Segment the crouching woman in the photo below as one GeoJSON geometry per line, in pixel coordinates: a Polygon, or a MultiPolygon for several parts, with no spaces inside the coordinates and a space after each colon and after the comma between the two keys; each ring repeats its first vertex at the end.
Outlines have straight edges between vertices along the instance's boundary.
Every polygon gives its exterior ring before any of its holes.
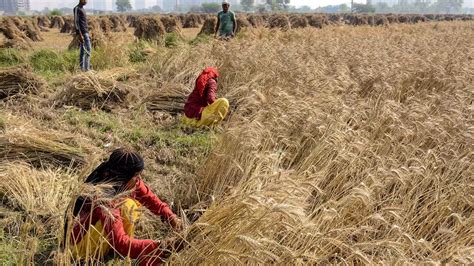
{"type": "Polygon", "coordinates": [[[223,98],[216,99],[217,89],[217,79],[219,75],[217,68],[207,67],[200,75],[197,79],[193,92],[190,94],[184,107],[185,115],[182,120],[183,123],[190,126],[199,127],[204,127],[206,126],[211,127],[216,125],[223,120],[224,120],[228,113],[229,109],[229,103],[227,99],[223,98]]]}
{"type": "Polygon", "coordinates": [[[135,224],[140,216],[139,208],[143,206],[147,208],[154,214],[160,216],[176,230],[181,230],[182,222],[172,211],[169,206],[154,195],[141,178],[140,174],[144,168],[144,161],[137,153],[126,149],[117,149],[112,153],[107,161],[103,163],[89,175],[85,182],[91,188],[91,192],[85,192],[74,201],[74,205],[67,213],[65,227],[65,247],[72,255],[76,261],[88,262],[93,261],[102,261],[112,256],[118,255],[123,258],[137,259],[141,265],[156,265],[163,261],[165,255],[163,241],[145,240],[134,239],[135,224]]]}

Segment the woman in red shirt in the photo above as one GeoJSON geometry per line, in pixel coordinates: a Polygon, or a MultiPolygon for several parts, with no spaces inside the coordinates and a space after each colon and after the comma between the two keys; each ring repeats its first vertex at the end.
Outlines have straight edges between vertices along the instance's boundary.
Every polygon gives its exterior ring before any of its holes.
{"type": "Polygon", "coordinates": [[[167,204],[163,202],[155,195],[151,191],[140,178],[140,174],[144,168],[144,161],[137,153],[126,149],[117,149],[111,154],[109,159],[103,163],[84,181],[92,191],[76,199],[72,211],[73,224],[72,228],[68,228],[68,220],[66,220],[65,231],[65,244],[76,260],[85,261],[102,260],[113,252],[123,257],[139,260],[140,265],[154,265],[160,263],[164,257],[163,244],[159,241],[134,239],[134,225],[141,214],[136,210],[143,205],[153,213],[160,216],[176,230],[182,230],[182,221],[175,215],[167,204]]]}
{"type": "Polygon", "coordinates": [[[207,67],[200,75],[196,81],[195,87],[192,93],[190,94],[184,107],[185,115],[182,120],[184,124],[197,127],[209,126],[213,126],[220,122],[227,116],[229,108],[229,103],[227,99],[223,98],[216,99],[217,89],[217,79],[219,76],[217,69],[212,67],[207,67]]]}

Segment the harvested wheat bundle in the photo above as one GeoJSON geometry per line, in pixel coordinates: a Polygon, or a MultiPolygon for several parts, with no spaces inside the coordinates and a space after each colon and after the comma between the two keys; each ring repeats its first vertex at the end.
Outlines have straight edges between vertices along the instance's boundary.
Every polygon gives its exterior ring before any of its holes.
{"type": "Polygon", "coordinates": [[[367,25],[368,23],[368,17],[364,15],[349,15],[347,18],[349,26],[350,25],[356,26],[367,25]]]}
{"type": "Polygon", "coordinates": [[[56,28],[60,29],[62,28],[64,24],[64,20],[62,16],[53,16],[51,19],[50,28],[56,28]]]}
{"type": "Polygon", "coordinates": [[[306,28],[308,25],[308,21],[306,17],[301,15],[293,14],[294,15],[290,15],[289,19],[291,26],[291,28],[306,28]]]}
{"type": "Polygon", "coordinates": [[[23,24],[19,26],[19,29],[22,30],[31,41],[36,42],[42,41],[44,40],[42,36],[41,35],[41,29],[38,27],[37,26],[35,27],[34,23],[30,20],[25,20],[23,24]]]}
{"type": "Polygon", "coordinates": [[[40,27],[38,26],[37,19],[36,17],[31,17],[27,18],[23,18],[23,24],[29,24],[29,26],[34,28],[34,30],[39,32],[40,31],[41,31],[40,27]]]}
{"type": "Polygon", "coordinates": [[[156,41],[162,40],[166,32],[163,24],[159,18],[155,17],[140,17],[136,23],[136,25],[134,34],[137,38],[145,40],[156,41]]]}
{"type": "Polygon", "coordinates": [[[5,161],[16,161],[18,160],[25,161],[37,167],[42,167],[46,165],[63,166],[67,167],[71,166],[75,167],[83,165],[87,162],[84,156],[85,152],[76,142],[77,137],[70,134],[49,129],[41,129],[33,127],[30,123],[25,123],[23,119],[15,117],[9,116],[6,123],[7,124],[5,133],[0,136],[0,159],[5,161]]]}
{"type": "Polygon", "coordinates": [[[200,22],[200,20],[198,16],[194,14],[188,14],[184,16],[183,21],[183,28],[198,28],[200,25],[199,20],[200,22]]]}
{"type": "Polygon", "coordinates": [[[374,15],[368,15],[367,17],[368,25],[375,26],[375,22],[376,20],[374,15]]]}
{"type": "Polygon", "coordinates": [[[265,22],[262,16],[260,15],[252,14],[248,16],[247,19],[251,25],[255,28],[259,27],[263,27],[265,26],[265,22]]]}
{"type": "Polygon", "coordinates": [[[69,17],[68,16],[65,20],[64,18],[64,23],[60,30],[60,33],[70,33],[74,32],[75,28],[73,18],[69,17]]]}
{"type": "Polygon", "coordinates": [[[238,16],[237,19],[237,26],[236,33],[239,33],[242,29],[251,27],[251,24],[250,24],[245,16],[238,16]]]}
{"type": "Polygon", "coordinates": [[[454,21],[458,19],[453,15],[446,15],[444,20],[447,21],[454,21]]]}
{"type": "Polygon", "coordinates": [[[135,15],[131,15],[127,17],[127,20],[129,24],[129,27],[131,27],[135,28],[139,19],[139,17],[135,15]]]}
{"type": "Polygon", "coordinates": [[[24,66],[18,67],[12,67],[8,68],[0,69],[0,100],[20,93],[31,93],[35,94],[45,89],[47,86],[46,82],[41,78],[34,74],[29,68],[24,66]]]}
{"type": "Polygon", "coordinates": [[[199,24],[204,24],[205,21],[210,18],[210,16],[206,14],[199,14],[197,15],[199,19],[199,24]]]}
{"type": "Polygon", "coordinates": [[[311,18],[306,19],[308,20],[308,24],[312,27],[318,28],[320,29],[324,27],[326,23],[325,22],[325,18],[323,16],[319,15],[313,15],[309,17],[311,18]]]}
{"type": "Polygon", "coordinates": [[[398,17],[396,15],[390,14],[391,15],[383,16],[388,20],[389,24],[394,24],[399,23],[398,17]]]}
{"type": "Polygon", "coordinates": [[[31,47],[30,39],[26,36],[26,34],[19,29],[10,18],[4,18],[0,23],[0,32],[4,35],[7,40],[2,46],[2,48],[11,48],[26,49],[30,49],[31,47]]]}
{"type": "Polygon", "coordinates": [[[78,107],[82,109],[87,110],[94,108],[98,108],[104,110],[111,110],[115,106],[124,102],[125,98],[129,92],[128,88],[121,85],[112,78],[86,73],[84,74],[80,74],[73,77],[69,80],[64,88],[60,91],[56,97],[56,103],[62,105],[69,105],[78,107]]]}
{"type": "Polygon", "coordinates": [[[280,14],[275,14],[271,16],[270,17],[268,21],[268,26],[271,28],[278,28],[284,30],[288,30],[291,28],[290,23],[287,16],[280,14]]]}
{"type": "Polygon", "coordinates": [[[163,84],[160,89],[155,91],[150,95],[143,100],[142,104],[144,104],[149,111],[154,111],[167,112],[174,115],[178,114],[183,112],[187,96],[189,92],[186,87],[181,84],[163,84]]]}
{"type": "MultiPolygon", "coordinates": [[[[95,48],[102,46],[106,41],[106,37],[102,31],[101,28],[100,21],[97,19],[90,19],[89,22],[89,32],[91,40],[92,47],[95,48]]],[[[70,50],[78,49],[80,47],[80,43],[79,39],[77,35],[74,35],[72,40],[68,47],[69,51],[70,50]]]]}
{"type": "Polygon", "coordinates": [[[341,15],[337,14],[330,14],[328,18],[329,22],[330,22],[337,25],[341,24],[343,21],[343,17],[341,15]]]}
{"type": "Polygon", "coordinates": [[[386,16],[381,15],[377,15],[375,18],[375,25],[378,26],[385,26],[390,24],[389,21],[386,16]]]}
{"type": "Polygon", "coordinates": [[[116,81],[121,81],[138,80],[140,76],[140,75],[137,70],[127,67],[116,67],[114,68],[113,68],[101,71],[100,75],[102,78],[109,79],[116,81]]]}
{"type": "Polygon", "coordinates": [[[180,15],[176,15],[177,20],[181,23],[181,26],[183,26],[185,18],[186,18],[186,14],[178,14],[180,15]]]}
{"type": "Polygon", "coordinates": [[[421,15],[415,15],[410,18],[410,19],[412,23],[425,22],[427,21],[427,18],[425,16],[421,15]]]}
{"type": "Polygon", "coordinates": [[[112,30],[111,27],[111,23],[109,18],[105,16],[101,17],[100,16],[99,21],[101,30],[105,35],[109,35],[112,30]]]}
{"type": "Polygon", "coordinates": [[[211,35],[215,33],[215,29],[217,24],[217,18],[213,17],[205,20],[200,32],[199,35],[211,35]]]}
{"type": "Polygon", "coordinates": [[[49,32],[50,21],[48,17],[44,16],[39,16],[34,18],[33,19],[33,23],[38,30],[42,32],[49,32]]]}
{"type": "Polygon", "coordinates": [[[410,23],[410,18],[408,16],[404,15],[399,15],[398,18],[399,23],[410,23]]]}
{"type": "Polygon", "coordinates": [[[166,32],[169,33],[174,32],[180,35],[181,35],[182,30],[181,29],[181,25],[175,16],[163,16],[161,17],[160,18],[161,22],[162,22],[166,32]]]}
{"type": "Polygon", "coordinates": [[[111,23],[111,28],[113,32],[126,32],[127,30],[127,28],[124,20],[120,17],[116,15],[113,15],[109,17],[109,19],[111,23]]]}
{"type": "Polygon", "coordinates": [[[38,17],[37,18],[37,24],[38,26],[47,28],[50,27],[51,23],[50,19],[46,16],[40,16],[38,17]]]}
{"type": "Polygon", "coordinates": [[[24,22],[22,18],[20,17],[12,16],[14,17],[10,17],[10,20],[18,27],[19,27],[24,24],[24,22]]]}

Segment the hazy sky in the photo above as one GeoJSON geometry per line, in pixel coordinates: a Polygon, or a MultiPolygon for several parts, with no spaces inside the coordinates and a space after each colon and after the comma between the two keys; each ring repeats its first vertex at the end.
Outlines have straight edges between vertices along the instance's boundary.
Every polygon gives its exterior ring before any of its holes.
{"type": "MultiPolygon", "coordinates": [[[[78,0],[32,0],[30,1],[32,9],[41,10],[46,6],[50,8],[56,8],[60,6],[75,4],[78,0]]],[[[296,6],[300,6],[307,5],[315,8],[320,6],[335,5],[343,3],[350,3],[350,0],[291,0],[291,4],[296,6]]],[[[365,0],[359,0],[355,2],[365,2],[365,0]]]]}
{"type": "MultiPolygon", "coordinates": [[[[56,8],[62,6],[70,6],[75,4],[79,0],[31,0],[30,2],[32,9],[38,10],[42,10],[46,5],[50,8],[56,8]]],[[[291,4],[297,6],[307,5],[313,8],[330,5],[336,5],[344,3],[350,4],[350,0],[291,0],[291,4]]],[[[474,0],[463,0],[466,6],[474,7],[474,0]]],[[[361,3],[365,3],[367,0],[354,0],[354,2],[361,3]]],[[[156,0],[147,0],[147,2],[156,2],[156,0]]]]}
{"type": "Polygon", "coordinates": [[[346,0],[291,0],[291,4],[297,6],[307,5],[312,7],[313,8],[320,7],[318,6],[336,5],[344,3],[350,3],[350,1],[346,0]]]}

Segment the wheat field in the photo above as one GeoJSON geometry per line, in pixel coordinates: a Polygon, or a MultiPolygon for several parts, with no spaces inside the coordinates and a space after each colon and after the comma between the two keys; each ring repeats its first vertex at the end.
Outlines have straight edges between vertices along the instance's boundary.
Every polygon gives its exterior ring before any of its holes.
{"type": "MultiPolygon", "coordinates": [[[[144,155],[147,166],[144,176],[155,192],[168,202],[186,221],[186,231],[175,234],[186,242],[185,248],[170,255],[169,264],[404,264],[474,264],[474,163],[474,23],[467,21],[372,27],[330,26],[319,30],[308,28],[291,30],[247,29],[231,42],[212,40],[192,45],[183,44],[171,49],[157,47],[145,62],[119,69],[101,70],[94,74],[113,81],[111,87],[127,90],[128,94],[114,102],[107,102],[111,110],[85,110],[63,105],[60,98],[78,76],[69,73],[60,80],[49,79],[47,88],[36,94],[24,94],[1,102],[0,129],[0,222],[4,229],[0,236],[0,262],[7,264],[71,264],[70,256],[59,249],[63,228],[63,214],[73,195],[77,195],[81,181],[100,160],[115,146],[132,146],[144,155]],[[218,94],[230,100],[232,116],[217,129],[186,133],[179,125],[179,115],[149,109],[151,98],[171,89],[181,96],[189,93],[200,70],[209,65],[218,67],[221,73],[218,94]]],[[[174,234],[163,224],[147,216],[140,228],[139,237],[158,238],[174,234]]],[[[118,50],[108,47],[113,59],[118,50]]]]}

